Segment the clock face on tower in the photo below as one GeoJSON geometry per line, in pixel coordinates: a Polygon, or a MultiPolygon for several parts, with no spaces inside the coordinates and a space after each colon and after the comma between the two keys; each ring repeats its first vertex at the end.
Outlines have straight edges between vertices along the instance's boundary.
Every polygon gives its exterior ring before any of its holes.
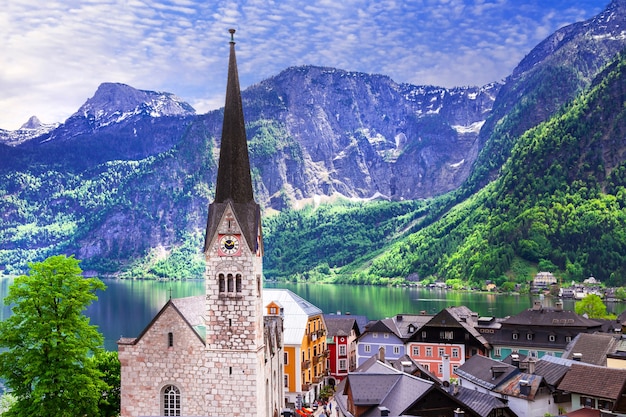
{"type": "Polygon", "coordinates": [[[239,237],[234,235],[222,235],[219,239],[219,255],[224,256],[234,256],[239,255],[240,251],[240,244],[239,237]]]}

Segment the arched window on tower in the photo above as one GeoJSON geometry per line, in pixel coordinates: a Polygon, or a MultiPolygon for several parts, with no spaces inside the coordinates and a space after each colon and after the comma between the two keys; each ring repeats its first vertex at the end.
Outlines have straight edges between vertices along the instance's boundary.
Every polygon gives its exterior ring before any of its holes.
{"type": "Polygon", "coordinates": [[[233,276],[232,274],[228,274],[227,279],[227,291],[230,293],[234,291],[234,283],[233,276]]]}
{"type": "Polygon", "coordinates": [[[221,293],[225,292],[225,279],[224,274],[219,274],[218,283],[219,281],[219,292],[221,293]]]}
{"type": "Polygon", "coordinates": [[[168,385],[164,387],[163,392],[162,398],[163,402],[163,416],[181,416],[181,399],[180,390],[176,386],[172,385],[168,385]]]}
{"type": "Polygon", "coordinates": [[[238,293],[242,292],[242,278],[241,274],[237,274],[236,277],[236,292],[238,293]]]}

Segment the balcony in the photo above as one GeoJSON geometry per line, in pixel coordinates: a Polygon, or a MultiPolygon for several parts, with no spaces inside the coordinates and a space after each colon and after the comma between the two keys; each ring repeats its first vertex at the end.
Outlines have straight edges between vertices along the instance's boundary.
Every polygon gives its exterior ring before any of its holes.
{"type": "Polygon", "coordinates": [[[308,360],[306,360],[302,362],[302,366],[301,364],[303,370],[307,369],[311,366],[311,362],[308,360]]]}
{"type": "Polygon", "coordinates": [[[304,392],[308,392],[310,389],[310,384],[302,384],[302,390],[300,391],[304,392]]]}

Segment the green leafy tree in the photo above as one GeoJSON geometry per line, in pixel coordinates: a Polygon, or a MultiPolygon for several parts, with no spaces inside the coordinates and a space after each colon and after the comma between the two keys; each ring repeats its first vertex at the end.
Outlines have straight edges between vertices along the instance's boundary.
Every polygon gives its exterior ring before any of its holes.
{"type": "Polygon", "coordinates": [[[99,414],[98,406],[103,392],[107,390],[107,384],[101,379],[102,375],[89,355],[102,351],[103,337],[83,313],[86,307],[97,298],[95,291],[105,289],[104,284],[96,278],[84,279],[77,259],[60,255],[50,257],[42,262],[30,264],[29,274],[16,277],[4,302],[12,305],[13,314],[7,319],[0,323],[0,347],[4,349],[0,356],[0,377],[4,378],[16,401],[4,415],[24,417],[45,416],[71,417],[87,415],[94,416],[99,414]]]}
{"type": "Polygon", "coordinates": [[[98,417],[105,417],[118,416],[120,413],[120,406],[121,368],[117,353],[112,351],[100,351],[91,358],[96,367],[102,374],[101,378],[107,383],[107,389],[101,393],[98,417]]]}
{"type": "Polygon", "coordinates": [[[575,303],[575,313],[581,315],[586,314],[590,318],[605,318],[607,315],[607,310],[605,305],[602,300],[598,295],[592,294],[587,294],[583,299],[575,303]]]}

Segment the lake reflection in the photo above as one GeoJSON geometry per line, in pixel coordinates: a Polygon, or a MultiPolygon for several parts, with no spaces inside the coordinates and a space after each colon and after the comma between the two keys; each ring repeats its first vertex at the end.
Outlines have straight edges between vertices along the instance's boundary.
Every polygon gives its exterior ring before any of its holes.
{"type": "MultiPolygon", "coordinates": [[[[287,288],[318,307],[325,313],[337,313],[363,315],[371,319],[380,319],[401,314],[434,314],[446,307],[464,305],[483,316],[503,317],[516,314],[532,306],[533,298],[526,295],[511,295],[471,292],[458,292],[410,287],[388,287],[315,284],[265,283],[266,288],[287,288]]],[[[86,314],[90,317],[91,323],[97,325],[105,337],[105,348],[109,350],[117,350],[116,342],[121,337],[138,337],[170,297],[177,298],[204,294],[204,280],[174,281],[142,281],[103,279],[108,289],[98,293],[98,300],[87,308],[86,314]]],[[[0,296],[2,300],[6,297],[12,278],[1,278],[0,283],[0,296]]],[[[626,309],[624,303],[607,303],[608,311],[618,314],[626,309]]],[[[10,307],[1,302],[0,307],[0,319],[4,319],[11,314],[10,307]]],[[[565,310],[574,310],[574,300],[563,300],[565,310]]],[[[556,300],[548,297],[541,300],[544,306],[552,306],[556,300]]]]}

